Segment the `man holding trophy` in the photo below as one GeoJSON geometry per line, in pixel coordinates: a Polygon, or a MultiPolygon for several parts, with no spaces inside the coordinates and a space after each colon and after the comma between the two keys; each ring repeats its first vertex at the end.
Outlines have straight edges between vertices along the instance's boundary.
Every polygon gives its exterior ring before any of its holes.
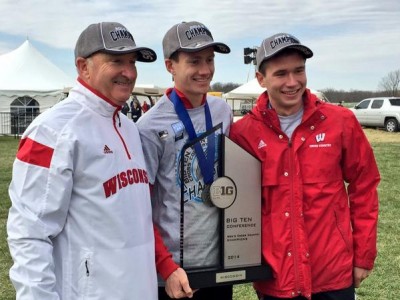
{"type": "Polygon", "coordinates": [[[207,94],[215,70],[214,63],[214,52],[226,54],[231,50],[226,44],[214,41],[211,33],[205,25],[198,22],[183,22],[173,26],[166,34],[163,40],[163,49],[166,69],[172,75],[175,86],[167,90],[165,94],[150,111],[141,117],[137,124],[142,140],[148,171],[149,181],[152,185],[152,198],[153,216],[156,245],[156,258],[157,270],[161,277],[159,281],[159,299],[183,298],[232,300],[232,285],[201,288],[195,293],[190,286],[185,268],[210,267],[217,265],[221,255],[219,247],[220,215],[219,209],[211,204],[209,195],[211,185],[218,176],[218,167],[219,135],[227,134],[232,120],[231,107],[221,99],[207,94]],[[202,135],[212,131],[214,133],[201,139],[202,135]],[[185,148],[191,141],[195,141],[191,147],[185,148]]]}

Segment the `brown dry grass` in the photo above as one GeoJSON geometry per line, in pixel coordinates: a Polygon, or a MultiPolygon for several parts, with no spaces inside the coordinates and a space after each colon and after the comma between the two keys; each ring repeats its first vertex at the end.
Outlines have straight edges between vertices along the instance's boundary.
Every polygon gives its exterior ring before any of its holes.
{"type": "Polygon", "coordinates": [[[379,129],[377,129],[365,128],[364,131],[370,143],[400,143],[400,132],[389,132],[379,129]]]}

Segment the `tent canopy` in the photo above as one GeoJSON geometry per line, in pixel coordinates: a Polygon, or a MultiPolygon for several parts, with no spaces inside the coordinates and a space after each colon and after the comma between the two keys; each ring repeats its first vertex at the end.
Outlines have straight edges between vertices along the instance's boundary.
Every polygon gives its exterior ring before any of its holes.
{"type": "Polygon", "coordinates": [[[250,81],[238,87],[227,93],[223,94],[223,98],[230,99],[241,99],[245,100],[258,98],[259,95],[265,91],[265,88],[262,88],[259,84],[256,78],[255,78],[250,81]]]}
{"type": "Polygon", "coordinates": [[[0,55],[0,93],[3,91],[15,91],[15,95],[19,92],[25,92],[30,91],[42,93],[46,92],[59,91],[66,87],[74,85],[74,81],[46,58],[37,50],[36,50],[27,39],[20,47],[8,53],[0,55]]]}

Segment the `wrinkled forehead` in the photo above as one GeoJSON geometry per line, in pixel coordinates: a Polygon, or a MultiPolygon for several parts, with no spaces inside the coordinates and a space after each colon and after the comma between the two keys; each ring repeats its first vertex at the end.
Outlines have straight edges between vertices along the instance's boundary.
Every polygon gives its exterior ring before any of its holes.
{"type": "Polygon", "coordinates": [[[132,52],[123,54],[118,54],[103,52],[104,51],[99,51],[88,57],[97,57],[108,60],[116,60],[127,59],[134,60],[136,61],[138,56],[136,52],[132,52]]]}

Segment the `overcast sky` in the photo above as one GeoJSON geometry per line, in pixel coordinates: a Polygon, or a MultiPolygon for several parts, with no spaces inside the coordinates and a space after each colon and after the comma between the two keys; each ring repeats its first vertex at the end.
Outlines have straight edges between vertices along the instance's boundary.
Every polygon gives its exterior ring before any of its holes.
{"type": "Polygon", "coordinates": [[[173,25],[182,21],[201,21],[211,30],[215,40],[228,44],[232,51],[229,55],[216,54],[216,70],[213,82],[231,82],[241,84],[246,82],[254,77],[254,66],[243,64],[243,48],[259,46],[264,38],[279,32],[285,32],[293,34],[304,44],[313,50],[315,56],[307,61],[308,87],[315,89],[333,88],[340,90],[376,90],[381,79],[390,72],[400,69],[400,0],[342,0],[328,1],[306,0],[279,1],[275,0],[205,0],[199,1],[177,0],[142,0],[122,1],[100,0],[0,0],[0,9],[2,15],[0,22],[0,55],[16,49],[28,38],[34,47],[71,77],[76,78],[73,51],[77,39],[82,30],[90,24],[105,21],[116,21],[126,26],[134,36],[137,45],[150,47],[156,51],[159,59],[154,64],[138,63],[138,84],[153,84],[163,87],[172,86],[171,77],[164,67],[161,42],[166,31],[173,25]]]}

